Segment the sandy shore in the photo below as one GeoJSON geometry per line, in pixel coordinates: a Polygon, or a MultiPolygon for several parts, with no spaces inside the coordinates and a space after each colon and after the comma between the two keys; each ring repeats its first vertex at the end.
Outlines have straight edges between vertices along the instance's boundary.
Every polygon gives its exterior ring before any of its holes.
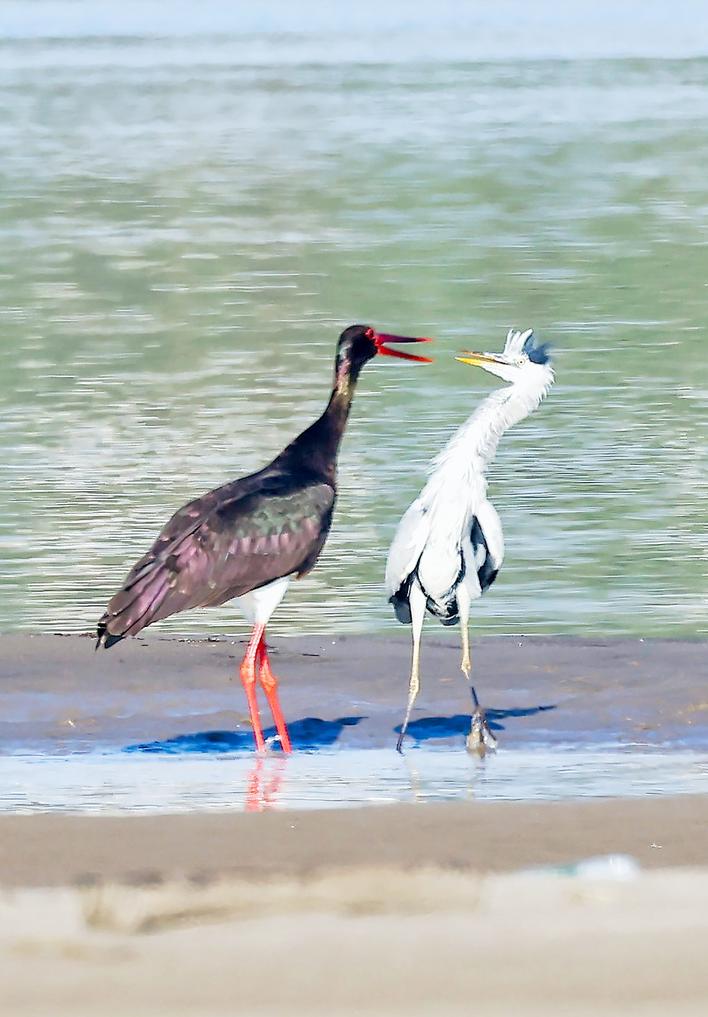
{"type": "Polygon", "coordinates": [[[97,818],[84,816],[24,816],[0,818],[0,1012],[19,1017],[50,1014],[54,1017],[152,1017],[156,1012],[203,1017],[237,1014],[468,1014],[472,1008],[487,1014],[538,1017],[551,1011],[574,1017],[677,1014],[703,1016],[708,992],[708,796],[557,803],[456,803],[422,806],[408,805],[328,812],[97,818]],[[520,868],[569,863],[607,852],[629,852],[642,866],[601,864],[600,873],[518,872],[520,868]]]}
{"type": "MultiPolygon", "coordinates": [[[[123,1015],[330,1014],[540,1014],[703,1015],[708,995],[708,796],[553,802],[463,802],[369,807],[349,810],[104,817],[56,815],[0,815],[0,1013],[11,1015],[123,1015]],[[638,869],[603,869],[598,877],[561,875],[556,868],[608,853],[630,855],[638,869]],[[556,866],[540,875],[519,870],[556,866]]],[[[215,731],[230,748],[247,748],[250,738],[238,684],[231,683],[240,645],[153,639],[95,655],[86,638],[0,637],[0,735],[5,750],[62,753],[144,744],[166,752],[213,748],[215,731]]],[[[537,744],[661,744],[707,748],[708,700],[704,678],[705,642],[481,640],[475,658],[479,682],[504,749],[537,744]]],[[[405,640],[332,639],[285,641],[273,653],[283,680],[283,705],[302,747],[391,746],[405,690],[408,647],[405,640]]],[[[469,707],[453,638],[426,646],[426,681],[413,728],[414,740],[461,746],[469,707]]]]}
{"type": "Polygon", "coordinates": [[[275,812],[259,814],[201,814],[112,817],[48,815],[0,817],[0,871],[4,886],[92,885],[98,882],[153,883],[169,879],[212,880],[220,878],[269,879],[276,877],[301,878],[334,870],[352,871],[374,865],[405,871],[427,866],[481,872],[508,872],[532,866],[566,864],[589,856],[619,852],[631,855],[645,868],[708,865],[708,796],[687,796],[559,802],[457,802],[420,806],[396,805],[337,810],[275,812]]]}
{"type": "MultiPolygon", "coordinates": [[[[51,751],[145,742],[158,743],[228,731],[232,748],[249,748],[251,741],[242,688],[235,678],[244,645],[226,640],[200,641],[165,638],[150,633],[149,639],[128,640],[107,651],[94,652],[91,638],[13,635],[0,636],[0,744],[6,748],[37,747],[51,751]]],[[[473,643],[474,680],[502,746],[571,743],[679,744],[708,746],[707,641],[503,637],[482,639],[473,643]]],[[[355,636],[308,637],[276,641],[270,654],[281,680],[281,701],[297,747],[393,745],[405,705],[410,649],[407,634],[386,638],[355,636]]],[[[462,745],[470,710],[469,693],[459,669],[459,649],[456,635],[435,638],[430,634],[423,652],[423,684],[411,727],[412,740],[462,745]]]]}
{"type": "Polygon", "coordinates": [[[707,995],[708,879],[706,872],[664,870],[624,881],[537,876],[491,876],[427,870],[412,873],[372,869],[304,881],[274,880],[263,885],[229,880],[207,885],[172,883],[153,888],[116,886],[78,889],[6,891],[0,895],[0,1010],[14,1017],[39,1014],[144,1017],[160,1012],[197,1017],[232,1014],[521,1014],[532,1017],[553,1012],[576,1017],[602,1014],[657,1016],[661,1014],[704,1015],[707,995]]]}

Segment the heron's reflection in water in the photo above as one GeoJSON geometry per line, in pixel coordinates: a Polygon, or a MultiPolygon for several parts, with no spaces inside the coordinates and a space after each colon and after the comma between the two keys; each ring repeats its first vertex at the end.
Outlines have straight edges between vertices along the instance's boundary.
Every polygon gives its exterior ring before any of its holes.
{"type": "Polygon", "coordinates": [[[266,756],[258,755],[247,778],[244,811],[249,812],[260,812],[270,810],[278,807],[278,799],[285,776],[288,759],[282,755],[266,756]]]}
{"type": "MultiPolygon", "coordinates": [[[[403,753],[400,757],[410,785],[410,800],[420,803],[437,799],[439,789],[435,781],[426,778],[412,761],[409,753],[403,753]]],[[[486,761],[484,757],[480,757],[473,753],[466,753],[470,768],[464,770],[462,777],[456,781],[459,799],[470,801],[476,799],[479,781],[484,777],[486,761]]]]}

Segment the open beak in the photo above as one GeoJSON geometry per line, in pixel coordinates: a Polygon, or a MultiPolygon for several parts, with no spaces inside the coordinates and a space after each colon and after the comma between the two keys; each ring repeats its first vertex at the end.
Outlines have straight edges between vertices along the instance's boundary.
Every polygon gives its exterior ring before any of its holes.
{"type": "Polygon", "coordinates": [[[399,344],[405,344],[427,342],[433,341],[428,337],[410,337],[384,333],[375,333],[374,340],[378,354],[380,354],[407,360],[425,363],[433,363],[432,359],[424,356],[412,354],[394,349],[390,349],[386,344],[391,342],[399,344]]]}
{"type": "Polygon", "coordinates": [[[505,364],[504,358],[491,354],[466,351],[455,358],[459,362],[473,366],[479,366],[484,367],[485,364],[493,363],[494,364],[505,364]]]}

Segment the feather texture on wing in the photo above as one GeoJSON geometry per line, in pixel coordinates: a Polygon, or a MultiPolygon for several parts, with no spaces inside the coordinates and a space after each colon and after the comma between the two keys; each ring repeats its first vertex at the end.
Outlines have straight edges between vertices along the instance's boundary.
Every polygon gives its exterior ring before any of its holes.
{"type": "Polygon", "coordinates": [[[107,646],[127,635],[133,635],[155,621],[196,606],[217,606],[286,575],[307,573],[315,562],[328,533],[335,497],[334,488],[323,481],[297,485],[292,478],[266,470],[213,491],[181,508],[168,522],[147,554],[132,568],[120,590],[114,595],[99,623],[99,637],[107,646]]]}
{"type": "Polygon", "coordinates": [[[430,515],[420,496],[409,507],[400,521],[388,554],[385,577],[385,588],[389,597],[393,596],[407,578],[414,570],[424,549],[430,533],[430,515]]]}

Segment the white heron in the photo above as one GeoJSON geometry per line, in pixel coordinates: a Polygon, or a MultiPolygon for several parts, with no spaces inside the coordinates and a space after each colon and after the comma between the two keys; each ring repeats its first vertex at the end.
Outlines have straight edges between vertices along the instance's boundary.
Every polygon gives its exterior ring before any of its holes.
{"type": "Polygon", "coordinates": [[[481,754],[497,745],[472,683],[468,625],[471,602],[482,595],[494,581],[503,562],[504,548],[501,520],[487,497],[487,472],[503,432],[535,410],[553,385],[554,375],[547,347],[536,343],[533,331],[508,331],[503,353],[465,353],[455,358],[462,363],[481,367],[510,384],[488,395],[430,464],[428,482],[400,521],[389,552],[386,569],[386,590],[399,622],[412,625],[412,658],[407,709],[396,748],[400,751],[420,685],[420,640],[426,610],[445,626],[460,622],[462,646],[461,668],[470,685],[474,710],[466,747],[481,754]]]}

